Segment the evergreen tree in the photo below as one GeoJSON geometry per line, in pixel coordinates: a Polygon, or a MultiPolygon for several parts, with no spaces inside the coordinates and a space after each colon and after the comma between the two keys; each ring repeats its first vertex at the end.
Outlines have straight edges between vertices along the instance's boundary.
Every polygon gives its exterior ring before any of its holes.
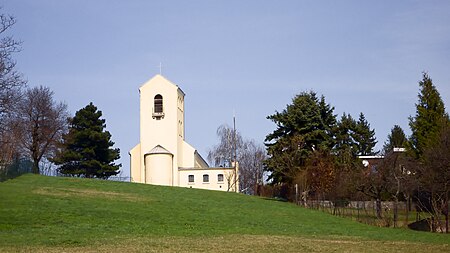
{"type": "Polygon", "coordinates": [[[407,139],[405,134],[403,130],[400,126],[396,125],[391,129],[391,133],[388,136],[387,142],[384,143],[383,150],[385,154],[386,154],[390,152],[396,147],[400,148],[404,148],[407,143],[407,139]]]}
{"type": "Polygon", "coordinates": [[[375,131],[374,129],[370,129],[370,125],[366,119],[363,113],[361,112],[359,116],[359,118],[355,126],[353,139],[354,138],[357,148],[356,153],[361,156],[374,155],[377,153],[373,150],[377,142],[376,139],[375,135],[375,131]]]}
{"type": "Polygon", "coordinates": [[[445,107],[438,91],[433,84],[431,79],[425,71],[423,74],[423,79],[419,82],[420,90],[418,97],[419,101],[416,105],[416,112],[415,116],[409,118],[409,123],[412,133],[410,140],[411,147],[417,157],[421,157],[425,148],[427,140],[439,129],[439,125],[443,118],[448,120],[448,115],[445,111],[445,107]]]}
{"type": "Polygon", "coordinates": [[[354,131],[356,127],[356,122],[351,115],[344,112],[340,120],[337,125],[335,132],[335,139],[336,143],[335,148],[335,152],[337,155],[337,160],[341,163],[348,163],[352,161],[356,158],[357,154],[357,147],[356,143],[354,139],[354,131]]]}
{"type": "Polygon", "coordinates": [[[322,94],[319,104],[319,107],[320,113],[323,123],[325,133],[327,133],[327,144],[329,146],[333,146],[334,142],[333,138],[332,137],[334,134],[334,127],[335,129],[337,123],[336,119],[336,115],[333,114],[334,108],[335,107],[331,107],[331,105],[326,103],[325,98],[322,94]]]}
{"type": "Polygon", "coordinates": [[[419,166],[417,173],[422,190],[429,192],[431,206],[430,210],[438,226],[444,227],[439,218],[445,215],[445,221],[446,232],[449,233],[449,217],[450,181],[450,121],[447,119],[442,119],[436,132],[432,133],[425,147],[421,159],[423,166],[419,166]]]}
{"type": "Polygon", "coordinates": [[[319,100],[314,92],[302,92],[293,99],[292,104],[287,105],[285,110],[266,117],[271,120],[277,125],[277,129],[266,137],[266,144],[269,157],[265,163],[267,171],[271,172],[271,177],[274,183],[283,182],[291,183],[296,176],[295,174],[304,167],[309,156],[315,150],[330,149],[333,145],[334,141],[331,133],[336,121],[335,116],[333,113],[334,108],[325,102],[324,96],[319,100]],[[286,163],[286,156],[293,163],[286,163]]]}
{"type": "Polygon", "coordinates": [[[344,113],[338,123],[334,133],[336,144],[333,151],[336,156],[336,160],[339,170],[346,171],[348,172],[360,167],[361,162],[357,157],[361,155],[374,155],[373,148],[376,143],[374,135],[374,130],[371,130],[369,124],[361,112],[358,122],[349,114],[344,113]]]}
{"type": "Polygon", "coordinates": [[[339,121],[335,132],[336,144],[335,148],[336,152],[339,156],[349,156],[355,158],[360,155],[374,155],[375,153],[373,149],[377,142],[375,136],[375,130],[370,129],[370,125],[367,121],[363,113],[360,113],[358,121],[353,119],[350,114],[344,113],[339,121]]]}
{"type": "Polygon", "coordinates": [[[117,165],[112,162],[120,158],[120,151],[118,148],[112,149],[111,147],[115,144],[111,140],[111,134],[105,130],[105,120],[101,119],[102,113],[91,102],[90,104],[76,112],[75,117],[70,120],[69,134],[65,135],[61,150],[57,154],[53,161],[56,165],[60,165],[58,170],[62,173],[74,176],[83,176],[89,178],[96,177],[106,179],[111,176],[118,174],[121,164],[117,165]]]}

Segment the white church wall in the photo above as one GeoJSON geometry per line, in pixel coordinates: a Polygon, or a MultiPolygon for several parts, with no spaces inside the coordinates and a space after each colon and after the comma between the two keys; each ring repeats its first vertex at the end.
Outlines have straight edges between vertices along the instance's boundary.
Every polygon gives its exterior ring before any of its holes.
{"type": "Polygon", "coordinates": [[[141,150],[140,144],[137,144],[130,152],[130,173],[131,181],[134,182],[142,182],[143,180],[141,177],[141,170],[140,163],[141,165],[140,156],[141,158],[140,152],[140,148],[141,150]]]}
{"type": "Polygon", "coordinates": [[[180,185],[178,186],[184,187],[193,188],[214,190],[227,191],[228,189],[228,183],[226,175],[229,173],[229,170],[213,169],[206,170],[200,169],[179,169],[179,175],[180,185]],[[203,175],[208,175],[208,182],[203,182],[203,175]],[[194,176],[194,182],[189,182],[189,175],[194,176]],[[223,175],[223,181],[218,181],[219,174],[223,175]]]}
{"type": "MultiPolygon", "coordinates": [[[[160,145],[172,153],[174,161],[178,159],[177,131],[178,111],[177,103],[178,95],[178,87],[159,75],[156,76],[140,87],[140,122],[141,156],[151,150],[157,145],[160,145]],[[159,94],[163,99],[163,107],[164,117],[160,118],[159,120],[153,117],[154,105],[154,97],[159,94]]],[[[174,182],[177,182],[177,176],[176,172],[178,167],[176,162],[173,162],[171,173],[175,179],[174,182]]],[[[141,159],[141,165],[144,169],[144,159],[141,159]]]]}
{"type": "Polygon", "coordinates": [[[181,144],[182,150],[182,155],[183,159],[184,160],[180,161],[179,167],[188,168],[194,168],[194,156],[195,150],[191,145],[184,141],[182,141],[181,144]]]}
{"type": "Polygon", "coordinates": [[[149,154],[145,156],[145,165],[147,169],[146,172],[146,182],[157,185],[173,186],[173,171],[167,168],[171,168],[173,163],[171,154],[149,154]]]}
{"type": "Polygon", "coordinates": [[[195,152],[194,155],[194,167],[197,168],[201,168],[205,169],[210,167],[209,166],[203,158],[199,153],[195,152]]]}

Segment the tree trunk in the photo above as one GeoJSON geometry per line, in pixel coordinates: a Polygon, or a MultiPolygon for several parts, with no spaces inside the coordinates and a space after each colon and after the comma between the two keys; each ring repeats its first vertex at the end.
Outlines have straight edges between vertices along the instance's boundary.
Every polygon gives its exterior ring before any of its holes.
{"type": "Polygon", "coordinates": [[[405,221],[406,227],[409,223],[409,218],[410,202],[410,198],[408,195],[406,198],[406,213],[405,217],[406,216],[405,221]]]}
{"type": "Polygon", "coordinates": [[[397,226],[398,214],[398,199],[399,198],[395,197],[394,208],[394,228],[398,227],[397,226]]]}
{"type": "Polygon", "coordinates": [[[446,224],[446,233],[449,233],[449,216],[448,211],[445,216],[446,224]]]}
{"type": "Polygon", "coordinates": [[[361,220],[360,219],[360,208],[359,201],[357,201],[357,221],[361,220]]]}
{"type": "Polygon", "coordinates": [[[376,215],[378,219],[381,219],[382,217],[382,213],[381,198],[377,198],[376,201],[376,215]]]}
{"type": "Polygon", "coordinates": [[[259,196],[259,190],[258,192],[259,184],[259,175],[260,174],[256,173],[256,180],[255,184],[254,195],[259,196]]]}
{"type": "Polygon", "coordinates": [[[304,204],[304,207],[308,207],[307,200],[308,200],[307,197],[308,193],[307,191],[303,191],[302,194],[302,196],[301,197],[304,204]]]}
{"type": "Polygon", "coordinates": [[[445,205],[444,210],[446,225],[446,233],[449,233],[449,204],[448,197],[449,193],[447,191],[445,199],[445,205]]]}
{"type": "Polygon", "coordinates": [[[32,172],[35,174],[40,174],[39,169],[39,161],[35,160],[33,162],[32,172]]]}

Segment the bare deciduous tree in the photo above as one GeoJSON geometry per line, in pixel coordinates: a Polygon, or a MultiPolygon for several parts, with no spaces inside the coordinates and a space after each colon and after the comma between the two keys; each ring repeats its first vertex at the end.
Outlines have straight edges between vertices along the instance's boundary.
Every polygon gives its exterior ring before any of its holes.
{"type": "Polygon", "coordinates": [[[266,158],[266,154],[265,147],[261,144],[258,145],[255,141],[252,140],[248,141],[244,141],[238,157],[239,167],[239,181],[241,189],[245,190],[246,193],[256,195],[258,194],[258,187],[263,184],[264,165],[263,163],[266,158]]]}
{"type": "MultiPolygon", "coordinates": [[[[266,153],[264,147],[252,141],[244,140],[240,133],[226,125],[221,125],[217,130],[217,135],[219,138],[219,143],[210,150],[207,157],[209,162],[214,166],[227,167],[233,167],[234,165],[235,155],[239,166],[237,178],[239,178],[239,186],[242,190],[241,191],[251,194],[256,194],[257,185],[263,181],[263,161],[266,157],[266,153]]],[[[229,178],[236,178],[235,175],[229,174],[229,178]]]]}
{"type": "Polygon", "coordinates": [[[236,131],[227,125],[225,124],[218,127],[216,133],[219,138],[219,144],[215,145],[208,153],[207,160],[214,166],[231,167],[234,160],[235,155],[241,148],[243,144],[243,139],[239,132],[236,131]]]}
{"type": "Polygon", "coordinates": [[[383,195],[386,191],[387,181],[387,169],[384,169],[384,167],[373,166],[369,166],[363,170],[356,172],[360,174],[357,178],[358,178],[359,182],[357,182],[357,190],[363,193],[370,198],[375,199],[376,203],[376,215],[378,219],[383,219],[382,212],[382,205],[381,200],[382,202],[383,195]]]}
{"type": "Polygon", "coordinates": [[[225,172],[225,177],[227,180],[227,191],[236,191],[237,183],[238,178],[237,177],[236,170],[233,170],[225,172]]]}
{"type": "Polygon", "coordinates": [[[16,119],[16,115],[13,113],[8,113],[7,115],[3,115],[1,119],[1,124],[2,128],[0,132],[0,165],[6,165],[10,163],[15,158],[20,158],[19,151],[20,144],[19,140],[20,132],[20,125],[16,119]]]}
{"type": "Polygon", "coordinates": [[[33,173],[39,174],[39,164],[42,158],[48,158],[52,156],[56,150],[57,146],[61,139],[63,134],[67,131],[68,121],[67,105],[63,103],[57,103],[53,98],[53,92],[47,87],[40,86],[26,90],[23,97],[20,102],[18,112],[19,112],[18,123],[21,127],[20,139],[22,148],[31,158],[33,162],[33,173]]]}
{"type": "Polygon", "coordinates": [[[315,150],[312,154],[307,163],[306,168],[307,173],[308,181],[310,185],[310,189],[314,191],[318,200],[322,198],[321,200],[325,200],[325,194],[331,191],[334,186],[336,175],[336,170],[335,161],[333,155],[329,152],[325,150],[315,150]]]}
{"type": "MultiPolygon", "coordinates": [[[[384,174],[386,187],[384,187],[394,201],[394,212],[393,223],[394,227],[397,227],[398,221],[398,208],[399,198],[403,196],[408,202],[412,194],[413,189],[416,184],[414,176],[415,161],[412,157],[407,155],[405,152],[392,149],[390,152],[386,153],[384,158],[382,162],[379,167],[379,170],[384,174]]],[[[408,205],[406,211],[406,216],[410,215],[409,214],[409,207],[408,205]]],[[[406,220],[408,223],[408,216],[406,220]]]]}
{"type": "Polygon", "coordinates": [[[20,42],[13,39],[12,36],[7,35],[7,32],[16,22],[15,18],[6,14],[0,14],[0,154],[1,152],[0,163],[7,163],[11,161],[13,154],[16,150],[16,146],[14,134],[16,133],[16,125],[10,121],[13,116],[13,109],[16,108],[20,95],[21,88],[27,83],[23,80],[22,75],[15,70],[16,63],[12,58],[13,53],[20,51],[20,42]]]}

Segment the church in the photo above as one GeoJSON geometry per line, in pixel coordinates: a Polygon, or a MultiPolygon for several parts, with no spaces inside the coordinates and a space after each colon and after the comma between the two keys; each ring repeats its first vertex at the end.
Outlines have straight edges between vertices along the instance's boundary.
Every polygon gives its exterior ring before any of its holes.
{"type": "Polygon", "coordinates": [[[159,185],[184,187],[239,192],[238,175],[238,165],[230,168],[218,167],[210,167],[197,150],[185,141],[185,112],[184,108],[185,94],[179,86],[173,83],[161,75],[156,75],[139,88],[140,98],[140,143],[130,150],[130,173],[132,182],[159,185]]]}

